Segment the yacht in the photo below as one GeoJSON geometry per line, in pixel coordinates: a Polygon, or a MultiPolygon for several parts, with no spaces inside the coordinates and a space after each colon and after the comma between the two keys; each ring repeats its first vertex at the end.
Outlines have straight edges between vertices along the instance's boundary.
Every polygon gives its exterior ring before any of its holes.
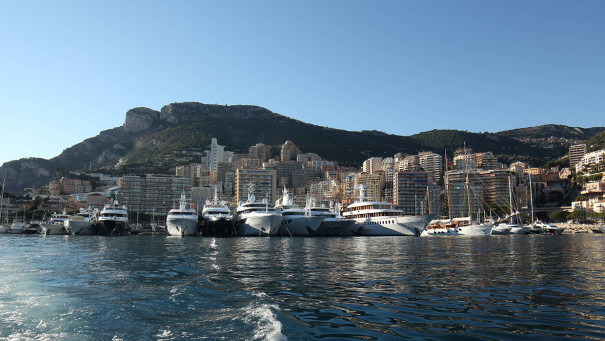
{"type": "Polygon", "coordinates": [[[369,236],[419,236],[435,215],[430,214],[426,215],[405,216],[402,210],[394,208],[392,204],[384,202],[365,201],[365,185],[359,185],[360,196],[359,201],[349,205],[346,212],[342,213],[344,217],[357,221],[361,226],[358,234],[369,236]]]}
{"type": "Polygon", "coordinates": [[[526,226],[522,226],[518,224],[514,223],[500,223],[499,226],[506,226],[510,228],[510,230],[509,234],[529,234],[530,232],[530,228],[526,226]]]}
{"type": "Polygon", "coordinates": [[[553,225],[548,224],[543,222],[539,220],[536,220],[532,225],[533,229],[536,231],[541,234],[561,234],[565,229],[565,227],[560,227],[553,225]]]}
{"type": "Polygon", "coordinates": [[[358,222],[352,219],[347,219],[334,210],[331,202],[330,208],[325,206],[326,205],[317,206],[316,199],[312,196],[310,211],[312,216],[323,216],[324,219],[315,233],[315,235],[322,236],[352,236],[357,234],[361,226],[358,222]]]}
{"type": "Polygon", "coordinates": [[[128,216],[125,205],[120,205],[118,201],[112,202],[114,203],[106,204],[99,214],[91,219],[91,231],[93,235],[114,236],[122,236],[129,235],[128,224],[128,216]]]}
{"type": "Polygon", "coordinates": [[[286,187],[284,186],[282,199],[276,202],[275,208],[280,212],[283,218],[278,233],[284,236],[310,236],[314,235],[325,217],[321,215],[311,215],[309,210],[298,206],[294,204],[286,187]]]}
{"type": "Polygon", "coordinates": [[[39,225],[40,233],[44,235],[64,235],[68,234],[68,233],[65,227],[65,223],[69,217],[65,210],[61,213],[53,213],[48,221],[42,221],[39,225]]]}
{"type": "Polygon", "coordinates": [[[95,215],[97,213],[96,210],[92,210],[91,208],[86,209],[80,208],[79,212],[72,216],[67,217],[69,218],[65,222],[65,228],[69,234],[76,235],[93,235],[91,220],[95,215]]]}
{"type": "Polygon", "coordinates": [[[202,234],[210,236],[232,236],[236,234],[233,216],[225,201],[220,201],[218,197],[218,188],[215,188],[215,194],[212,201],[207,200],[202,211],[203,224],[202,225],[202,234]]]}
{"type": "Polygon", "coordinates": [[[512,227],[507,224],[502,224],[504,223],[500,224],[499,224],[492,227],[492,235],[507,235],[511,233],[512,227]]]}
{"type": "Polygon", "coordinates": [[[453,220],[443,224],[441,221],[433,222],[422,232],[422,236],[469,236],[492,235],[492,224],[478,223],[473,224],[467,216],[466,218],[456,218],[453,220]]]}
{"type": "Polygon", "coordinates": [[[188,202],[184,193],[182,193],[179,202],[179,208],[175,209],[171,209],[168,213],[166,220],[167,232],[169,235],[176,236],[195,236],[198,232],[198,216],[196,210],[187,207],[188,202]]]}
{"type": "Polygon", "coordinates": [[[246,202],[239,202],[236,210],[237,214],[236,228],[238,236],[273,236],[277,235],[282,219],[282,215],[273,207],[268,205],[268,201],[266,198],[261,202],[257,202],[254,195],[254,185],[250,184],[248,187],[248,197],[246,202]]]}

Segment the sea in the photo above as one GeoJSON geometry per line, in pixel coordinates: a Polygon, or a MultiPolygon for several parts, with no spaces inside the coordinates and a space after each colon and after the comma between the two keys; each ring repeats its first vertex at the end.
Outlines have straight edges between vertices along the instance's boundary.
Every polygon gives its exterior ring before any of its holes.
{"type": "Polygon", "coordinates": [[[0,340],[397,340],[401,339],[452,340],[509,340],[605,339],[605,234],[564,234],[556,236],[524,235],[460,237],[236,238],[141,236],[118,237],[74,236],[0,235],[0,340]]]}

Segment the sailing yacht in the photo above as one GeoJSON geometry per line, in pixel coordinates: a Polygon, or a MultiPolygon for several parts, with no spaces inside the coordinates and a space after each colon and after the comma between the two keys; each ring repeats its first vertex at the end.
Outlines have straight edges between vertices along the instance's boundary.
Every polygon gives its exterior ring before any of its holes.
{"type": "Polygon", "coordinates": [[[196,210],[188,208],[186,207],[188,202],[184,193],[182,193],[179,202],[179,208],[169,210],[166,220],[167,234],[174,236],[195,236],[198,232],[198,216],[196,210]]]}
{"type": "Polygon", "coordinates": [[[225,201],[220,201],[218,195],[218,187],[216,187],[214,197],[212,201],[207,200],[202,211],[203,224],[202,225],[202,234],[208,236],[232,236],[236,233],[233,216],[225,201]]]}
{"type": "Polygon", "coordinates": [[[360,184],[359,189],[360,195],[359,200],[349,205],[343,215],[346,218],[352,219],[358,222],[361,226],[359,231],[359,235],[372,236],[420,236],[420,235],[434,216],[431,214],[427,215],[405,216],[402,210],[394,208],[392,204],[384,202],[365,201],[365,186],[360,184]]]}
{"type": "Polygon", "coordinates": [[[282,215],[272,206],[270,206],[266,197],[262,202],[257,202],[254,194],[254,184],[248,185],[248,197],[246,202],[240,201],[236,210],[237,214],[236,227],[237,235],[242,236],[274,236],[278,234],[279,228],[282,221],[282,215]]]}

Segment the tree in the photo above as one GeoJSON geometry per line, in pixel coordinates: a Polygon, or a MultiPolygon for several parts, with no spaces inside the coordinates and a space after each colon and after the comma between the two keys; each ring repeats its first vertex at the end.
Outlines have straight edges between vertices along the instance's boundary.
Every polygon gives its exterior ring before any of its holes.
{"type": "Polygon", "coordinates": [[[554,211],[556,212],[552,212],[549,216],[552,220],[559,221],[566,221],[569,215],[569,213],[565,211],[554,211]]]}
{"type": "Polygon", "coordinates": [[[585,222],[587,214],[586,211],[582,210],[575,210],[568,215],[568,219],[572,219],[575,222],[585,222]]]}

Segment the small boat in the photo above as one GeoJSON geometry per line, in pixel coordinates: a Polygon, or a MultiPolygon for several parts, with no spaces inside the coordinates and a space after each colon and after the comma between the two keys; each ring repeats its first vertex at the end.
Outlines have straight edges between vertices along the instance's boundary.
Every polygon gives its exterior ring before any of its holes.
{"type": "Polygon", "coordinates": [[[539,220],[536,220],[532,225],[534,229],[535,230],[539,232],[537,233],[544,234],[561,234],[565,229],[565,227],[560,227],[553,225],[548,224],[543,222],[539,220]]]}

